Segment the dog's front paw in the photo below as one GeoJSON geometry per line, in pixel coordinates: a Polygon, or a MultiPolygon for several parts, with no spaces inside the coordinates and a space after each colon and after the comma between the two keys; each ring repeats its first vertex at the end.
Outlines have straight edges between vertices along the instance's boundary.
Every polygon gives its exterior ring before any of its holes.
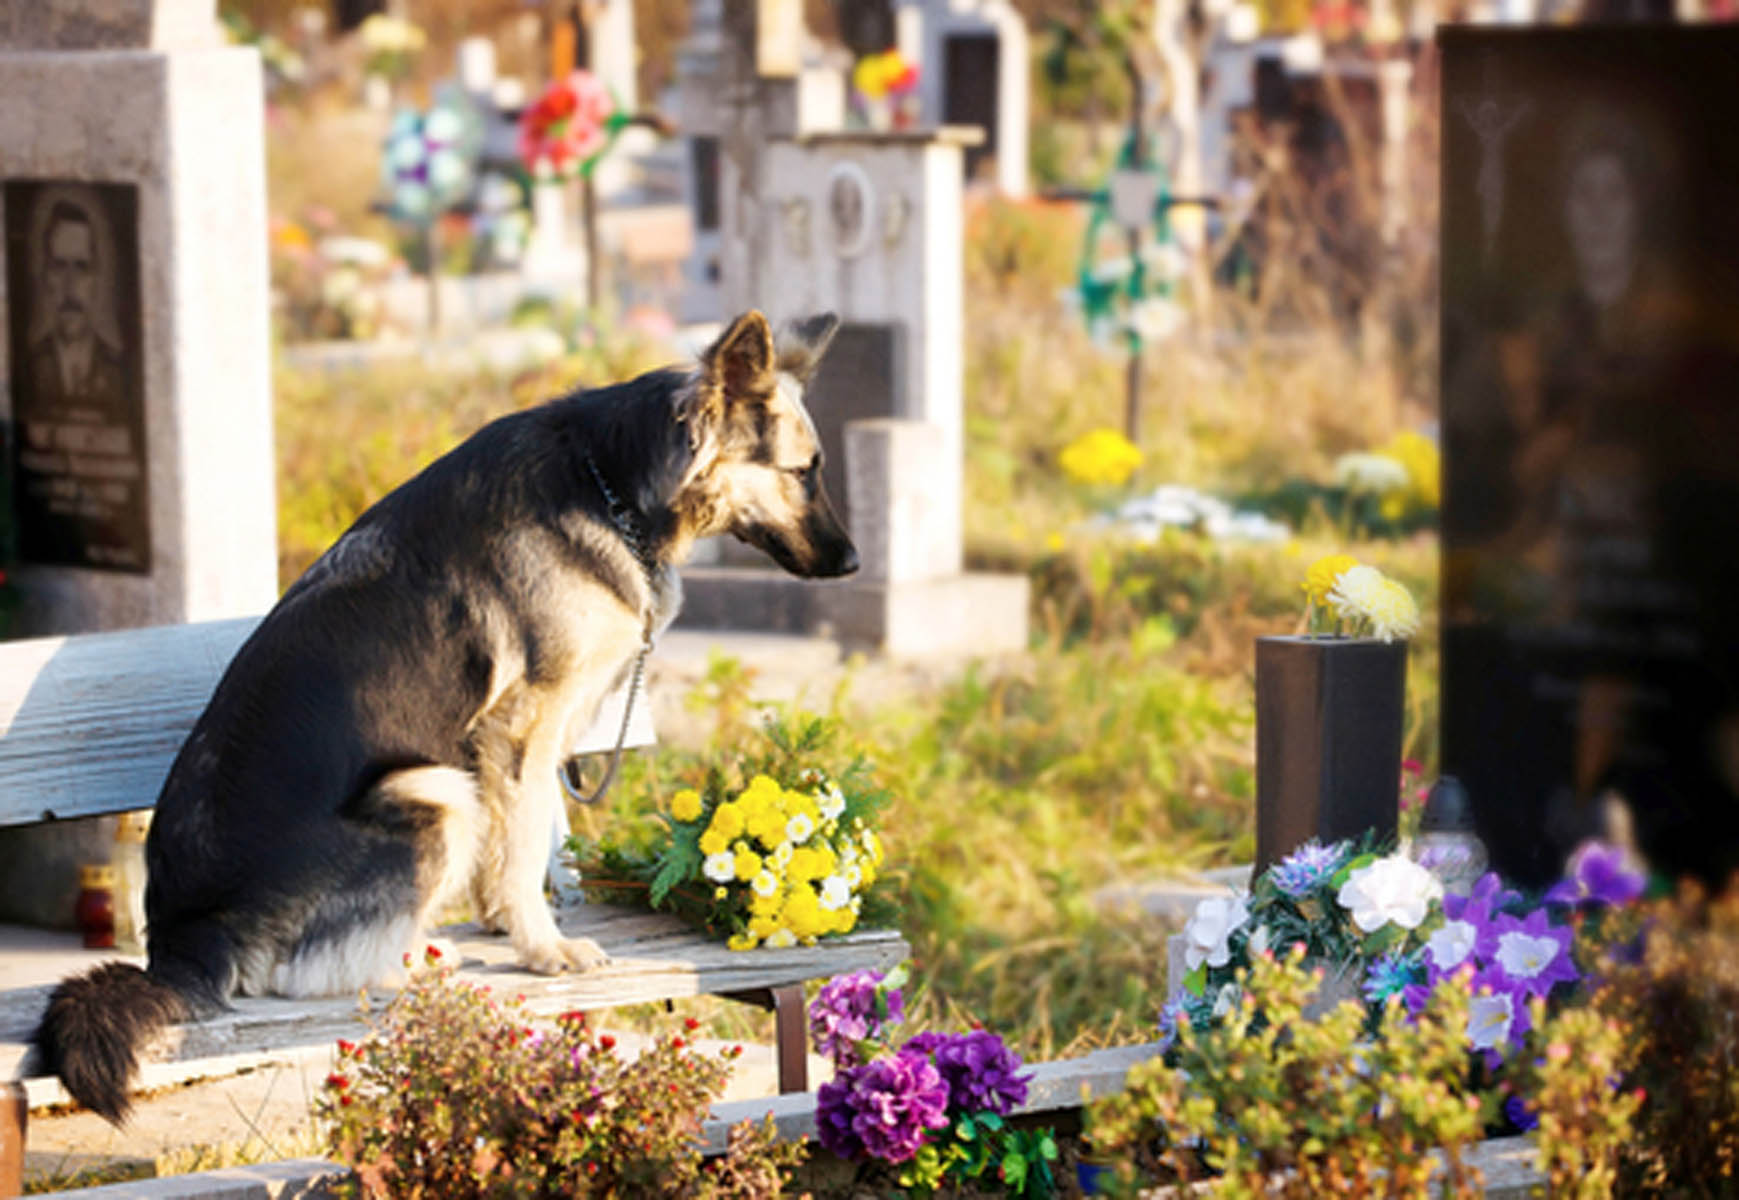
{"type": "Polygon", "coordinates": [[[522,956],[523,965],[534,973],[552,975],[571,969],[584,971],[607,963],[610,957],[593,941],[585,938],[562,939],[531,947],[522,956]]]}

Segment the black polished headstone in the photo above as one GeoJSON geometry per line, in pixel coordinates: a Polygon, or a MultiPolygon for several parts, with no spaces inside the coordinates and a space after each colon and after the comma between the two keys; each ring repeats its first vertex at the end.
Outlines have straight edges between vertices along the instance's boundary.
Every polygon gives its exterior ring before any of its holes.
{"type": "Polygon", "coordinates": [[[849,530],[850,526],[845,470],[845,426],[850,421],[904,416],[904,381],[906,372],[907,332],[903,323],[842,323],[809,387],[808,405],[822,442],[828,495],[849,530]]]}
{"type": "Polygon", "coordinates": [[[1600,831],[1605,797],[1626,802],[1642,850],[1659,869],[1718,877],[1739,865],[1739,125],[1729,119],[1739,67],[1739,27],[1634,27],[1442,31],[1442,381],[1445,476],[1443,518],[1443,769],[1465,783],[1495,868],[1526,883],[1552,878],[1577,840],[1600,831]]]}
{"type": "Polygon", "coordinates": [[[150,571],[152,550],[147,481],[137,188],[132,185],[50,181],[8,181],[4,186],[10,378],[14,435],[12,446],[12,500],[18,558],[23,563],[137,572],[150,571]]]}
{"type": "Polygon", "coordinates": [[[968,180],[978,176],[980,163],[986,159],[994,160],[997,150],[999,75],[999,38],[993,33],[947,34],[943,48],[944,68],[943,123],[951,125],[975,126],[983,130],[983,142],[965,149],[965,173],[968,180]]]}

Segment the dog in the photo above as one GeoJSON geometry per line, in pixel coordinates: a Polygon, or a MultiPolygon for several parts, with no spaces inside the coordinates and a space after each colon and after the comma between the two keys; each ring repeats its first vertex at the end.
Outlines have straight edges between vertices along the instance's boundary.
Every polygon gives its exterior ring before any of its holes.
{"type": "Polygon", "coordinates": [[[44,1064],[82,1104],[120,1125],[141,1048],[167,1025],[215,1014],[236,994],[331,995],[390,980],[445,904],[469,897],[482,925],[510,936],[521,964],[540,974],[587,968],[606,959],[593,941],[562,938],[542,890],[566,751],[680,604],[679,564],[699,537],[728,533],[757,547],[797,577],[840,577],[857,569],[857,552],[827,500],[818,434],[804,406],[804,390],[839,324],[831,313],[791,323],[775,335],[760,312],[738,317],[690,369],[662,369],[618,385],[579,392],[494,421],[371,507],[292,585],[237,653],[174,762],[160,795],[147,845],[147,967],[112,962],[58,984],[34,1039],[44,1064]]]}

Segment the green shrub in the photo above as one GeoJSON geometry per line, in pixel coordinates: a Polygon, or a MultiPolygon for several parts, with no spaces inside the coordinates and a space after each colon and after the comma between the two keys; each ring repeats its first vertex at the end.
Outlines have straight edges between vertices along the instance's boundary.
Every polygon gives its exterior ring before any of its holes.
{"type": "Polygon", "coordinates": [[[1242,994],[1220,1025],[1201,1032],[1184,1024],[1179,1034],[1176,1066],[1156,1058],[1131,1069],[1123,1092],[1089,1106],[1086,1130],[1094,1155],[1116,1161],[1119,1187],[1128,1190],[1140,1183],[1144,1164],[1167,1180],[1194,1181],[1216,1174],[1220,1195],[1312,1198],[1326,1195],[1479,1196],[1480,1173],[1462,1162],[1462,1151],[1481,1137],[1495,1100],[1470,1088],[1466,1044],[1468,991],[1453,980],[1440,985],[1415,1021],[1396,997],[1367,1039],[1363,1005],[1346,1001],[1316,1020],[1303,1016],[1318,992],[1322,975],[1304,970],[1299,951],[1288,959],[1259,958],[1242,981],[1242,994]]]}
{"type": "Polygon", "coordinates": [[[1622,1175],[1625,1194],[1645,1193],[1694,1197],[1739,1195],[1739,879],[1720,898],[1712,900],[1695,885],[1685,884],[1677,896],[1646,908],[1640,959],[1609,962],[1607,983],[1594,999],[1599,1013],[1619,1026],[1630,1043],[1625,1088],[1640,1089],[1641,1100],[1622,1175]]]}
{"type": "Polygon", "coordinates": [[[369,1197],[584,1196],[760,1197],[779,1194],[783,1173],[803,1157],[802,1145],[777,1143],[771,1121],[758,1128],[746,1122],[733,1130],[726,1155],[704,1164],[696,1146],[701,1120],[723,1089],[739,1047],[704,1058],[679,1034],[654,1039],[636,1059],[618,1055],[611,1035],[594,1033],[582,1012],[567,1013],[550,1026],[534,1024],[517,1001],[497,1002],[481,988],[453,983],[446,971],[418,974],[388,1009],[380,1027],[358,1045],[340,1042],[338,1069],[326,1079],[315,1113],[329,1125],[329,1153],[354,1169],[351,1191],[369,1197]]]}

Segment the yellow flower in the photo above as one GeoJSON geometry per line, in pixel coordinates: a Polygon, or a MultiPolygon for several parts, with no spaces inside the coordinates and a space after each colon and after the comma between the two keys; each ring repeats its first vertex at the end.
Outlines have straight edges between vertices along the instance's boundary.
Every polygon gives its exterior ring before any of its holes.
{"type": "Polygon", "coordinates": [[[1070,478],[1081,484],[1122,486],[1142,463],[1142,452],[1117,430],[1100,428],[1088,432],[1067,445],[1058,455],[1059,465],[1070,478]]]}
{"type": "Polygon", "coordinates": [[[721,885],[715,888],[714,895],[715,900],[724,900],[729,896],[729,891],[727,887],[721,885]]]}
{"type": "Polygon", "coordinates": [[[728,841],[737,838],[743,833],[745,824],[743,808],[738,802],[728,802],[716,808],[708,829],[718,831],[728,841]]]}
{"type": "Polygon", "coordinates": [[[1358,565],[1357,559],[1345,554],[1334,554],[1319,559],[1309,567],[1301,587],[1307,594],[1310,603],[1319,607],[1327,605],[1329,595],[1344,572],[1358,565]]]}
{"type": "Polygon", "coordinates": [[[1398,434],[1376,452],[1402,463],[1406,469],[1409,480],[1408,498],[1423,507],[1437,508],[1441,500],[1441,470],[1440,455],[1436,442],[1418,433],[1409,431],[1398,434]]]}
{"type": "Polygon", "coordinates": [[[1065,545],[1065,540],[1061,532],[1053,531],[1046,535],[1044,542],[1044,547],[1047,552],[1054,553],[1062,551],[1065,545]]]}
{"type": "Polygon", "coordinates": [[[686,788],[678,791],[672,798],[670,807],[672,816],[677,820],[683,822],[692,822],[698,819],[702,812],[702,804],[700,795],[695,789],[686,788]]]}
{"type": "Polygon", "coordinates": [[[761,870],[762,866],[762,858],[748,849],[736,851],[734,862],[736,879],[740,881],[749,881],[754,879],[761,870]]]}
{"type": "Polygon", "coordinates": [[[758,938],[752,934],[747,932],[733,935],[727,939],[727,948],[736,951],[754,949],[758,944],[758,938]]]}
{"type": "Polygon", "coordinates": [[[1342,619],[1368,625],[1372,635],[1386,642],[1412,636],[1420,626],[1420,610],[1405,586],[1384,576],[1373,567],[1357,566],[1343,573],[1328,597],[1328,603],[1342,619]]]}
{"type": "Polygon", "coordinates": [[[727,851],[730,846],[730,839],[716,828],[710,828],[701,835],[698,841],[699,848],[703,855],[711,856],[727,851]]]}
{"type": "Polygon", "coordinates": [[[785,928],[779,928],[765,939],[767,947],[777,949],[788,948],[796,944],[797,939],[792,930],[785,928]]]}
{"type": "Polygon", "coordinates": [[[748,822],[748,832],[768,850],[773,850],[786,839],[786,822],[782,815],[774,809],[754,815],[748,822]]]}
{"type": "Polygon", "coordinates": [[[769,938],[773,933],[781,928],[776,913],[753,913],[749,921],[749,932],[758,938],[763,939],[769,938]]]}
{"type": "Polygon", "coordinates": [[[815,937],[826,931],[827,920],[815,891],[805,884],[793,888],[780,912],[781,923],[799,938],[815,937]]]}
{"type": "Polygon", "coordinates": [[[827,874],[823,858],[817,850],[807,846],[795,848],[791,856],[787,870],[787,877],[794,883],[805,883],[827,874]]]}
{"type": "Polygon", "coordinates": [[[763,870],[751,882],[752,894],[749,901],[749,911],[753,914],[770,914],[776,912],[782,902],[782,895],[777,881],[768,873],[763,870]]]}
{"type": "Polygon", "coordinates": [[[764,774],[758,774],[753,777],[740,798],[745,799],[755,798],[759,799],[764,797],[776,800],[782,795],[782,790],[779,784],[770,777],[764,774]]]}

